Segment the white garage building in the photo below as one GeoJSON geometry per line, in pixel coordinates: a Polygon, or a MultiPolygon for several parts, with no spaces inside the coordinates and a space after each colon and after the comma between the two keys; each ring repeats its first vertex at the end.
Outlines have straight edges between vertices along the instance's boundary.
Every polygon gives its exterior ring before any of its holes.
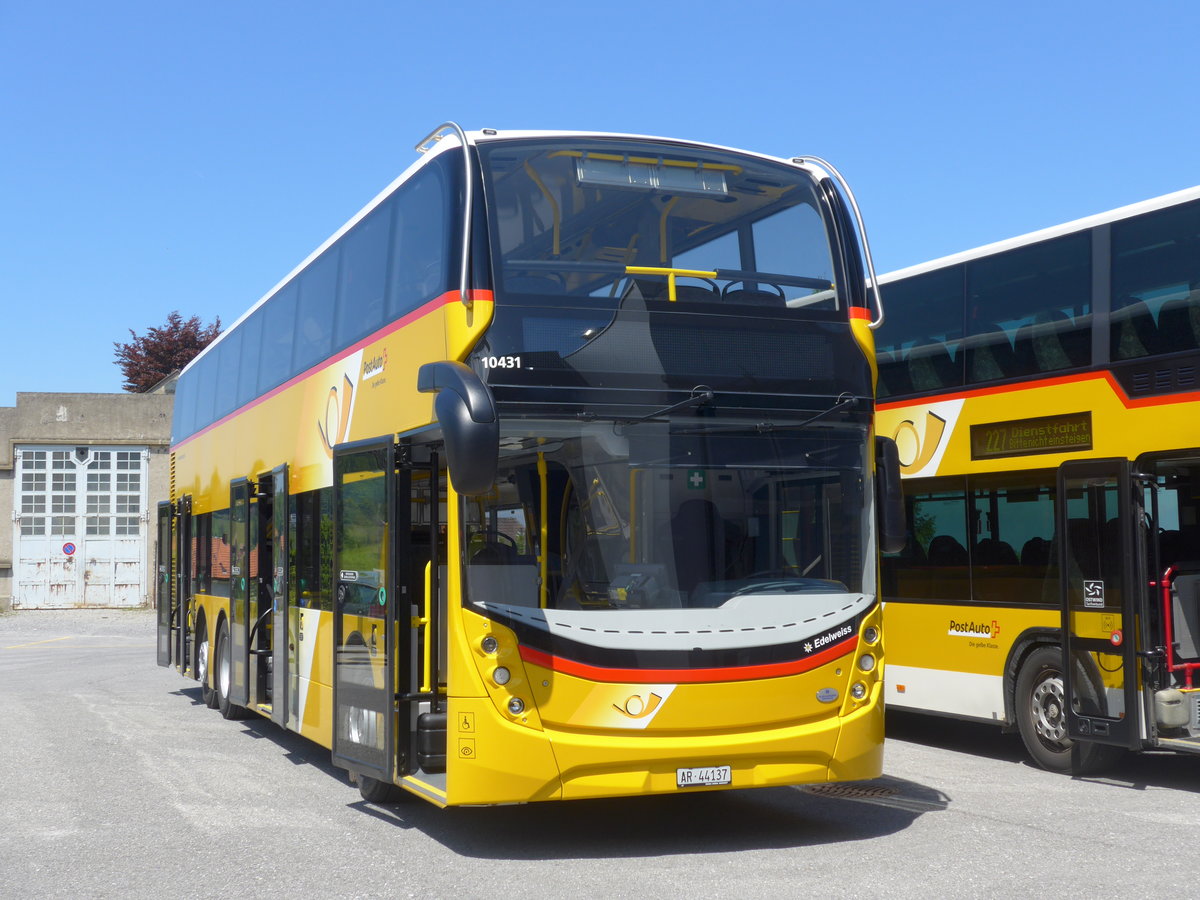
{"type": "Polygon", "coordinates": [[[154,508],[168,493],[170,421],[174,395],[161,391],[147,394],[18,393],[16,407],[0,407],[0,608],[136,607],[153,602],[154,508]]]}

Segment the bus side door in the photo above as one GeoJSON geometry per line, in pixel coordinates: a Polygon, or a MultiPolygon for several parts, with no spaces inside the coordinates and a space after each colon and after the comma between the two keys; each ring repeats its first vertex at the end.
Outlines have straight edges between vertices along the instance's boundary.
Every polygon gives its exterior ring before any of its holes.
{"type": "Polygon", "coordinates": [[[391,436],[337,447],[333,454],[334,551],[334,668],[332,757],[335,765],[388,784],[393,782],[397,720],[394,680],[394,654],[390,652],[396,627],[396,609],[394,532],[403,525],[397,522],[395,444],[391,436]]]}
{"type": "Polygon", "coordinates": [[[251,662],[250,634],[253,623],[250,595],[252,590],[252,576],[257,573],[251,571],[251,527],[257,512],[254,492],[248,479],[241,477],[230,482],[230,600],[229,637],[231,652],[230,702],[241,707],[249,707],[251,700],[250,682],[251,662]]]}
{"type": "Polygon", "coordinates": [[[1133,488],[1128,459],[1067,461],[1058,470],[1057,512],[1067,731],[1070,738],[1137,749],[1142,742],[1137,648],[1145,642],[1139,631],[1145,618],[1137,614],[1145,581],[1138,529],[1141,518],[1141,503],[1133,488]]]}
{"type": "Polygon", "coordinates": [[[265,576],[270,579],[271,589],[270,594],[273,599],[271,637],[272,671],[272,720],[285,727],[298,727],[288,691],[290,683],[289,627],[291,594],[289,580],[289,527],[291,508],[288,484],[288,466],[284,464],[274,469],[269,476],[272,496],[270,531],[272,571],[265,576]]]}

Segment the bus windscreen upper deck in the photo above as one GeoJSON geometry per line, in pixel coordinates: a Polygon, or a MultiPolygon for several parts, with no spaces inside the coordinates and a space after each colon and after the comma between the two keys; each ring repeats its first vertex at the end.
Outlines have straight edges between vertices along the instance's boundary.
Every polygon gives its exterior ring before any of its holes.
{"type": "Polygon", "coordinates": [[[612,139],[587,141],[559,139],[501,141],[480,146],[488,211],[496,302],[495,318],[475,356],[476,367],[504,402],[503,386],[688,391],[700,383],[729,393],[825,396],[846,390],[870,396],[868,369],[850,341],[846,294],[831,209],[807,170],[755,157],[678,145],[612,139]]]}
{"type": "Polygon", "coordinates": [[[686,294],[694,299],[805,308],[836,309],[832,253],[823,212],[811,177],[804,170],[751,157],[673,145],[614,140],[589,142],[557,140],[500,142],[481,147],[497,261],[497,288],[502,293],[619,300],[634,279],[643,295],[665,293],[665,280],[655,269],[720,272],[717,276],[687,275],[686,294]]]}

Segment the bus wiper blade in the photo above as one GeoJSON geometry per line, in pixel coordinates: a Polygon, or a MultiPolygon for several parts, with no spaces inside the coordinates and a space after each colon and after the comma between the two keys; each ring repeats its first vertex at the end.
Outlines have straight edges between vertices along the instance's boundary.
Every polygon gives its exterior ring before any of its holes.
{"type": "Polygon", "coordinates": [[[617,420],[619,424],[637,424],[655,419],[683,409],[702,406],[712,402],[715,398],[715,393],[712,388],[705,385],[698,385],[692,389],[690,397],[680,402],[637,418],[617,420]]]}
{"type": "Polygon", "coordinates": [[[778,430],[794,430],[801,429],[827,416],[844,409],[851,409],[858,403],[858,398],[848,393],[844,393],[838,396],[837,402],[829,408],[820,412],[801,422],[778,425],[768,421],[761,422],[754,426],[761,434],[778,430]]]}

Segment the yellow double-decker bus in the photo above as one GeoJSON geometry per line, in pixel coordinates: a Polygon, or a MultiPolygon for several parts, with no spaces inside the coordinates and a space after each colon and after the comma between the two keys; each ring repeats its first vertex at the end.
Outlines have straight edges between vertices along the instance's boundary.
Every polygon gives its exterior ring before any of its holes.
{"type": "Polygon", "coordinates": [[[878,332],[879,432],[898,441],[906,507],[907,546],[884,560],[884,590],[889,651],[886,696],[889,706],[990,722],[1019,731],[1033,760],[1050,770],[1084,772],[1099,769],[1124,748],[1200,752],[1200,276],[1200,187],[885,275],[880,280],[891,318],[878,332]]]}
{"type": "Polygon", "coordinates": [[[169,502],[160,506],[159,661],[198,681],[205,701],[229,719],[256,713],[327,747],[370,801],[410,792],[439,805],[507,803],[873,778],[882,770],[882,643],[877,586],[879,548],[902,538],[895,445],[874,436],[872,327],[882,319],[853,197],[832,165],[813,158],[781,159],[688,142],[601,134],[463,131],[451,122],[421,141],[417,161],[192,362],[177,382],[169,502]]]}

